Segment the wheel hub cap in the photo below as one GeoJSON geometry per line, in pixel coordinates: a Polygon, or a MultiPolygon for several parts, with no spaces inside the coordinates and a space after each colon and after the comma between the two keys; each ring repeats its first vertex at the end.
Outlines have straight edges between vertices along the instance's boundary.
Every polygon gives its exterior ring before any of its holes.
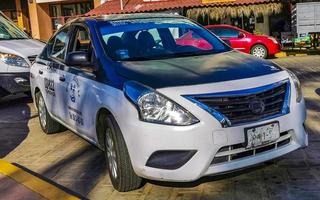
{"type": "Polygon", "coordinates": [[[111,135],[111,131],[109,128],[106,133],[106,151],[108,160],[109,170],[110,171],[112,176],[116,179],[118,177],[117,166],[117,158],[115,149],[113,140],[112,139],[111,135]]]}
{"type": "Polygon", "coordinates": [[[44,128],[45,126],[46,128],[46,109],[44,101],[42,96],[41,97],[40,95],[38,104],[39,114],[40,122],[44,128]]]}
{"type": "Polygon", "coordinates": [[[254,47],[253,54],[253,55],[260,58],[264,58],[266,53],[265,51],[266,50],[261,47],[256,47],[255,49],[254,47]]]}

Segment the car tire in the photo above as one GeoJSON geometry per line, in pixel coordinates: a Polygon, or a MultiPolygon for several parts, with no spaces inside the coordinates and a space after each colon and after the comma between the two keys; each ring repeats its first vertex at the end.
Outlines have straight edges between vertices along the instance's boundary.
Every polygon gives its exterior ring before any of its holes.
{"type": "Polygon", "coordinates": [[[134,190],[140,188],[142,184],[142,178],[137,176],[134,171],[131,162],[129,154],[124,140],[120,129],[116,121],[111,115],[107,115],[104,120],[105,127],[104,142],[105,154],[106,162],[108,166],[108,170],[111,181],[115,189],[120,192],[125,192],[134,190]]]}
{"type": "Polygon", "coordinates": [[[268,52],[267,48],[263,45],[257,44],[259,45],[255,45],[252,47],[250,52],[251,54],[252,55],[256,57],[266,59],[268,56],[268,52]]]}
{"type": "Polygon", "coordinates": [[[39,93],[36,93],[36,104],[38,112],[39,119],[42,130],[47,134],[51,134],[59,132],[63,129],[63,126],[52,118],[48,112],[47,109],[44,99],[40,91],[39,93]]]}

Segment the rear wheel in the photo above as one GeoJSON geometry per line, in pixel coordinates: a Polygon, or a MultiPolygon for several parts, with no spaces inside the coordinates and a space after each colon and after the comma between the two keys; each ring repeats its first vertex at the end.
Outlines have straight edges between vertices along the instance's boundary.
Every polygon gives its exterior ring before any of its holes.
{"type": "Polygon", "coordinates": [[[107,115],[104,119],[105,126],[104,131],[105,134],[104,137],[105,152],[106,162],[108,166],[109,175],[114,188],[120,192],[125,192],[134,190],[139,188],[142,184],[142,178],[138,177],[135,173],[133,169],[127,148],[120,129],[114,118],[110,115],[107,115]]]}
{"type": "Polygon", "coordinates": [[[268,51],[265,46],[259,44],[254,46],[253,46],[251,50],[251,54],[256,57],[265,59],[265,57],[266,59],[268,55],[268,51]]]}
{"type": "Polygon", "coordinates": [[[38,111],[39,119],[42,130],[47,134],[51,134],[59,132],[63,129],[63,126],[61,125],[52,118],[49,114],[47,110],[45,102],[43,97],[41,93],[39,92],[37,93],[36,94],[36,104],[38,111]]]}

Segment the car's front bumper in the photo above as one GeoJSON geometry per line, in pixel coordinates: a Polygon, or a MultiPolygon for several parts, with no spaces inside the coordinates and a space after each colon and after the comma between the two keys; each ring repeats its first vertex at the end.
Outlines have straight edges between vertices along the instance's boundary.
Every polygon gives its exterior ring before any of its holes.
{"type": "Polygon", "coordinates": [[[24,72],[26,73],[0,73],[0,97],[5,96],[10,94],[14,94],[26,92],[30,91],[30,84],[29,77],[30,73],[28,72],[24,72]]]}
{"type": "Polygon", "coordinates": [[[279,43],[277,44],[276,44],[272,42],[271,41],[269,45],[268,43],[268,53],[271,57],[272,56],[280,52],[281,51],[281,47],[279,43]]]}
{"type": "Polygon", "coordinates": [[[304,111],[304,103],[301,103],[296,110],[287,115],[267,121],[261,122],[239,127],[220,129],[209,128],[200,124],[189,127],[169,127],[158,125],[154,126],[148,125],[141,126],[138,124],[130,124],[132,137],[132,141],[128,141],[129,145],[130,153],[135,171],[140,176],[151,179],[170,181],[192,181],[204,176],[217,174],[244,168],[253,165],[279,157],[297,149],[308,146],[308,136],[303,124],[305,120],[304,111]],[[280,133],[287,132],[290,138],[290,142],[280,147],[272,149],[246,157],[217,164],[212,164],[215,157],[221,148],[240,144],[245,142],[245,136],[244,129],[250,127],[259,126],[260,124],[277,121],[280,123],[280,133]],[[171,170],[148,167],[146,164],[153,153],[159,151],[167,151],[169,150],[174,151],[181,150],[192,151],[196,150],[196,153],[192,156],[190,160],[181,167],[177,169],[171,170]]]}
{"type": "MultiPolygon", "coordinates": [[[[306,115],[305,105],[304,101],[297,103],[295,100],[296,93],[294,87],[291,88],[290,113],[276,118],[234,127],[222,128],[219,122],[212,116],[198,106],[188,101],[178,97],[180,92],[187,94],[184,89],[190,91],[190,88],[182,88],[178,93],[176,88],[161,91],[171,98],[176,100],[179,104],[191,111],[201,122],[190,126],[183,127],[162,125],[143,122],[139,120],[136,108],[132,105],[124,109],[123,116],[115,116],[124,136],[134,170],[139,176],[151,179],[167,181],[175,181],[184,182],[193,181],[205,176],[223,173],[251,166],[286,154],[297,149],[308,146],[308,136],[304,126],[306,115]],[[275,146],[264,151],[258,150],[252,155],[246,156],[234,160],[229,158],[226,162],[217,163],[213,163],[214,158],[220,153],[221,148],[238,145],[245,142],[245,128],[249,128],[273,122],[278,121],[280,125],[280,133],[286,133],[276,143],[280,144],[285,139],[290,139],[289,142],[283,145],[267,144],[275,146]],[[154,153],[161,151],[182,151],[197,152],[189,159],[181,167],[174,169],[169,169],[150,167],[147,164],[154,153]]],[[[252,85],[264,85],[285,79],[281,74],[285,72],[272,76],[267,76],[263,79],[253,79],[247,81],[252,85]]],[[[236,86],[240,89],[247,84],[242,81],[237,81],[232,83],[224,84],[223,90],[229,90],[236,86]]],[[[209,85],[194,88],[193,91],[210,90],[216,91],[214,87],[223,88],[217,84],[211,88],[209,85]]],[[[234,151],[224,152],[225,154],[234,154],[234,151]]],[[[240,153],[243,149],[235,149],[240,153]]],[[[177,158],[177,162],[182,161],[177,158]]]]}

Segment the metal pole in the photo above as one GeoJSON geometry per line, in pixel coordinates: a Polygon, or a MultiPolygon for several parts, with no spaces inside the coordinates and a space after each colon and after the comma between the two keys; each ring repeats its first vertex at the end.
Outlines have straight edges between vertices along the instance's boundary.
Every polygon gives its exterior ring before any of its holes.
{"type": "Polygon", "coordinates": [[[244,15],[242,13],[242,18],[241,16],[242,22],[242,29],[244,29],[244,15]]]}
{"type": "Polygon", "coordinates": [[[122,10],[124,9],[123,3],[123,0],[120,0],[121,11],[122,10]]]}

